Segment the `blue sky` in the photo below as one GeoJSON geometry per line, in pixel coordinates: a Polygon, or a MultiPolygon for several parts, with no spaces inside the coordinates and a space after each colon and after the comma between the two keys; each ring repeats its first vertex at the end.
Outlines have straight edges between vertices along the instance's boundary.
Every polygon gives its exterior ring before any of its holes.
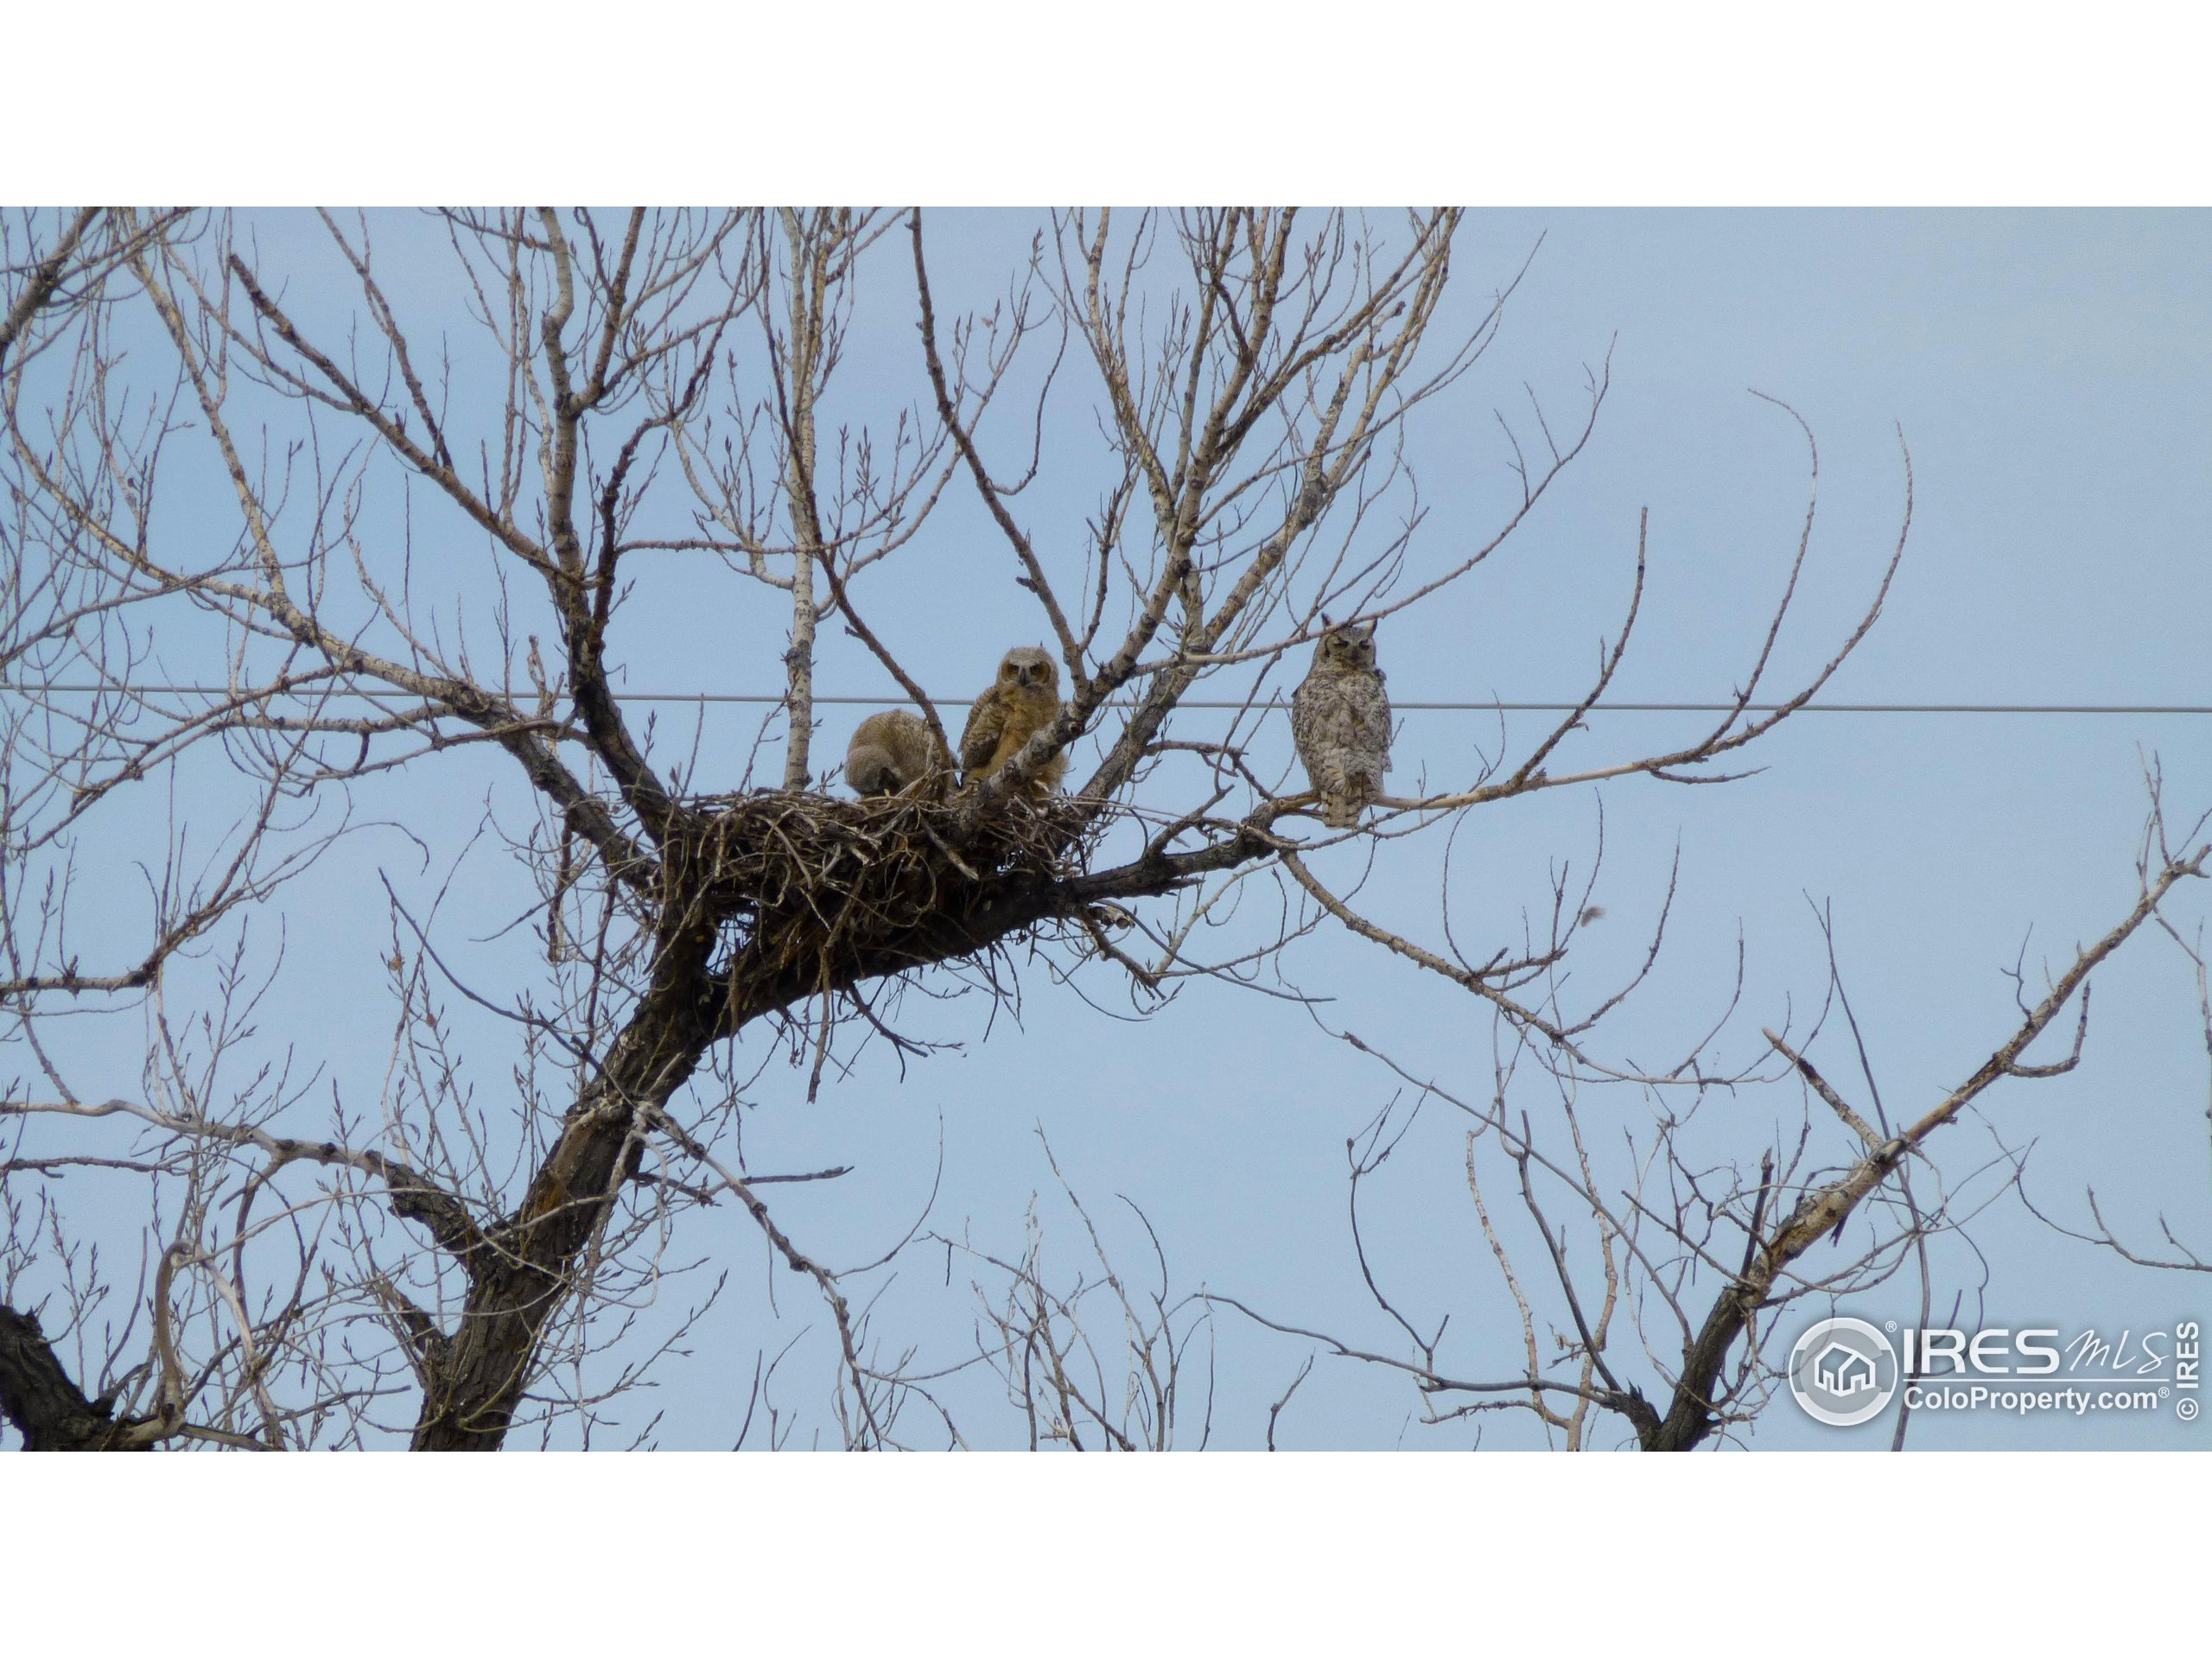
{"type": "MultiPolygon", "coordinates": [[[[1805,505],[1802,438],[1754,389],[1794,405],[1821,442],[1821,514],[1777,683],[1822,661],[1878,582],[1902,511],[1901,426],[1916,486],[1911,542],[1878,626],[1826,694],[1832,702],[2208,703],[2202,636],[2212,614],[2212,219],[2198,212],[1512,209],[1472,213],[1454,251],[1455,303],[1467,317],[1537,249],[1490,353],[1414,425],[1408,449],[1427,511],[1414,558],[1441,564],[1495,521],[1513,487],[1494,410],[1570,410],[1586,368],[1611,356],[1611,389],[1589,448],[1528,524],[1470,580],[1382,632],[1382,659],[1401,702],[1572,697],[1625,598],[1639,510],[1650,509],[1650,587],[1620,699],[1713,700],[1738,683],[1786,571],[1805,505]]],[[[1503,944],[1548,901],[1548,867],[1590,859],[1603,800],[1605,918],[1577,948],[1577,984],[1610,983],[1639,961],[1669,861],[1681,851],[1681,889],[1665,950],[1612,1039],[1642,1058],[1706,1028],[1729,1000],[1741,939],[1746,987],[1720,1052],[1741,1064],[1827,986],[1815,905],[1832,909],[1842,973],[1891,1112],[1925,1110],[2012,1029],[2012,963],[2063,960],[2133,903],[2145,759],[2158,756],[2182,823],[2212,804],[2205,718],[1806,714],[1758,747],[1758,777],[1713,790],[1630,779],[1478,810],[1459,832],[1450,881],[1454,929],[1503,944]]],[[[937,1186],[930,1227],[1015,1254],[1035,1195],[1050,1268],[1071,1276],[1088,1248],[1044,1160],[1045,1141],[1132,1277],[1149,1250],[1121,1196],[1156,1230],[1177,1293],[1205,1287],[1358,1346],[1402,1353],[1362,1286],[1345,1224],[1344,1147],[1401,1085],[1330,1033],[1348,1031],[1448,1088],[1487,1089],[1492,1027],[1466,996],[1327,928],[1293,946],[1285,969],[1319,1009],[1203,984],[1139,1025],[1110,968],[1085,969],[1078,994],[1027,967],[1018,1024],[968,1001],[918,1016],[958,1050],[899,1069],[878,1047],[809,1105],[803,1071],[773,1062],[748,1095],[744,1152],[756,1172],[853,1165],[844,1181],[776,1191],[777,1215],[804,1247],[840,1265],[873,1259],[904,1235],[937,1186]]],[[[2212,1241],[2208,1063],[2186,962],[2167,940],[2145,934],[2102,973],[2085,1062],[2066,1078],[2001,1085],[1936,1151],[1958,1179],[2005,1147],[2033,1147],[2024,1180],[2044,1213],[2078,1224],[2091,1185],[2109,1217],[2148,1241],[2161,1212],[2200,1248],[2212,1241]]],[[[404,829],[357,836],[253,924],[289,939],[258,1040],[321,1063],[341,1092],[372,1099],[390,1045],[383,876],[420,912],[510,779],[480,757],[440,758],[359,801],[404,829]]],[[[727,1207],[690,1217],[670,1255],[731,1271],[728,1288],[629,1421],[671,1446],[728,1444],[760,1352],[798,1337],[778,1385],[808,1440],[835,1357],[820,1310],[772,1270],[750,1223],[727,1207]]],[[[1461,1120],[1431,1104],[1362,1197],[1374,1269],[1419,1325],[1450,1316],[1452,1370],[1501,1380],[1515,1370],[1513,1313],[1467,1201],[1461,1120]]],[[[2141,1330],[2212,1313],[2201,1277],[2150,1274],[2051,1233],[2006,1195],[1936,1255],[1939,1306],[1964,1297],[1963,1322],[2141,1330]]],[[[1039,621],[970,499],[957,494],[863,597],[925,687],[957,706],[1039,621]]],[[[614,642],[631,690],[770,692],[785,620],[764,592],[714,566],[667,561],[644,570],[614,642]]],[[[1278,1425],[1282,1444],[1342,1448],[1541,1443],[1517,1413],[1430,1429],[1402,1378],[1324,1358],[1278,1425]]],[[[902,241],[872,255],[838,395],[856,420],[919,394],[902,241]]],[[[875,1306],[878,1336],[938,1365],[972,1354],[973,1295],[942,1249],[907,1255],[875,1306]]],[[[1215,1315],[1212,1443],[1249,1446],[1312,1345],[1215,1315]]],[[[929,216],[939,308],[988,303],[1027,245],[1035,215],[944,211],[929,216]]],[[[1096,442],[1080,383],[1057,403],[1023,519],[1045,547],[1068,542],[1095,504],[1096,442]]],[[[489,939],[523,902],[495,848],[477,844],[440,914],[445,937],[486,984],[529,971],[527,938],[489,939]]],[[[2152,1420],[1917,1419],[1918,1446],[2189,1446],[2188,1430],[2152,1420]]],[[[459,327],[436,240],[404,218],[378,224],[393,302],[420,332],[459,327]]],[[[1374,915],[1433,938],[1443,870],[1426,841],[1392,843],[1361,895],[1374,915]]],[[[1496,715],[1408,712],[1398,775],[1463,778],[1498,741],[1496,715]]],[[[1803,1117],[1794,1083],[1715,1099],[1700,1115],[1702,1143],[1749,1160],[1803,1117]]],[[[734,786],[760,717],[724,705],[699,715],[700,788],[734,786]]],[[[290,269],[303,306],[323,297],[312,219],[259,215],[264,269],[290,269]]],[[[1688,734],[1693,716],[1618,713],[1576,740],[1591,765],[1688,734]]],[[[1812,1425],[1780,1399],[1750,1438],[1758,1447],[1886,1445],[1889,1419],[1849,1432],[1812,1425]]],[[[1020,1421],[976,1374],[947,1385],[971,1443],[1014,1444],[1020,1421]]],[[[79,1093],[130,1088],[137,1062],[114,1033],[84,1046],[79,1093]]],[[[855,646],[828,640],[823,689],[872,696],[891,688],[855,646]]],[[[505,1087],[500,1031],[461,1012],[480,1093],[505,1087]]],[[[1626,1091],[1586,1100],[1586,1122],[1617,1131],[1649,1118],[1626,1091]]],[[[1918,1299],[1901,1281],[1850,1311],[1905,1319],[1918,1299]]],[[[179,490],[176,512],[220,537],[220,501],[179,490]]],[[[413,518],[418,557],[446,556],[438,519],[413,518]]],[[[837,753],[860,709],[826,715],[823,752],[837,753]]],[[[297,1107],[296,1134],[321,1133],[327,1091],[297,1107]]],[[[1349,851],[1318,861],[1324,876],[1355,877],[1349,851]]],[[[2184,932],[2206,908],[2194,891],[2174,911],[2184,932]]]]}

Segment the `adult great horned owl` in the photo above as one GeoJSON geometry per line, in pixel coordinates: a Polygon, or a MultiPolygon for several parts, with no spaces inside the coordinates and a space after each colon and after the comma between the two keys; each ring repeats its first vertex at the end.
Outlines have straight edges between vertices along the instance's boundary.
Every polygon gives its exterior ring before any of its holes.
{"type": "Polygon", "coordinates": [[[953,768],[950,755],[925,721],[911,711],[898,709],[871,715],[856,728],[849,747],[845,770],[848,781],[861,797],[887,795],[908,790],[930,798],[940,797],[949,784],[953,768]]]}
{"type": "Polygon", "coordinates": [[[1325,632],[1316,648],[1310,671],[1292,696],[1291,722],[1296,748],[1322,804],[1325,824],[1332,829],[1357,828],[1364,808],[1381,792],[1382,775],[1389,770],[1391,715],[1382,672],[1376,665],[1373,626],[1330,626],[1324,616],[1325,632]]]}
{"type": "MultiPolygon", "coordinates": [[[[1057,664],[1042,647],[1027,646],[1011,649],[1001,660],[995,683],[975,701],[963,733],[959,748],[963,784],[990,777],[1019,754],[1034,734],[1048,726],[1061,711],[1057,664]]],[[[1039,796],[1058,789],[1070,766],[1065,754],[1056,754],[1039,770],[1031,785],[1032,792],[1039,796]]]]}

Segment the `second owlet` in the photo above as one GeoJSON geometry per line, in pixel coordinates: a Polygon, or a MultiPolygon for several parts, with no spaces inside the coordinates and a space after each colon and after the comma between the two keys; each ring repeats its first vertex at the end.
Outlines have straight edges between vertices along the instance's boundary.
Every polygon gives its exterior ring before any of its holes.
{"type": "Polygon", "coordinates": [[[1291,724],[1296,748],[1322,804],[1324,822],[1331,829],[1357,828],[1364,808],[1381,793],[1382,775],[1389,771],[1392,720],[1382,673],[1376,665],[1373,625],[1360,629],[1348,625],[1328,628],[1318,644],[1309,672],[1291,697],[1291,724]]]}
{"type": "Polygon", "coordinates": [[[861,723],[849,744],[846,765],[847,781],[863,798],[906,792],[931,798],[940,798],[952,773],[950,759],[924,719],[909,711],[897,709],[872,715],[861,723]]]}
{"type": "MultiPolygon", "coordinates": [[[[1019,754],[1034,734],[1052,724],[1061,710],[1057,664],[1043,648],[1031,646],[1011,649],[1001,661],[995,683],[976,699],[967,720],[959,745],[963,784],[990,777],[1019,754]]],[[[1032,792],[1041,795],[1058,789],[1070,766],[1067,756],[1057,753],[1039,770],[1031,785],[1032,792]]]]}

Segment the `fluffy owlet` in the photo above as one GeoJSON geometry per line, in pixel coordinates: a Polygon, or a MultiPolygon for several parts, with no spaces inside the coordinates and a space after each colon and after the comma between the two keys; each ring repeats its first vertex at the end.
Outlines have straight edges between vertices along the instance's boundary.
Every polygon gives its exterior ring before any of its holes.
{"type": "Polygon", "coordinates": [[[898,709],[869,715],[855,731],[849,748],[845,771],[848,782],[862,798],[907,791],[933,798],[939,797],[949,784],[952,770],[951,758],[925,721],[911,711],[898,709]]]}
{"type": "MultiPolygon", "coordinates": [[[[990,777],[1020,752],[1034,734],[1050,724],[1061,710],[1057,664],[1043,648],[1031,646],[1011,649],[1001,661],[995,683],[975,701],[959,742],[963,783],[990,777]]],[[[1031,786],[1040,796],[1058,788],[1070,765],[1065,754],[1056,754],[1039,771],[1031,786]]]]}
{"type": "Polygon", "coordinates": [[[1296,748],[1321,803],[1325,824],[1332,829],[1357,828],[1364,808],[1381,792],[1382,775],[1388,771],[1392,721],[1382,673],[1376,665],[1373,625],[1362,628],[1347,626],[1328,627],[1317,646],[1309,672],[1291,697],[1291,722],[1296,748]]]}

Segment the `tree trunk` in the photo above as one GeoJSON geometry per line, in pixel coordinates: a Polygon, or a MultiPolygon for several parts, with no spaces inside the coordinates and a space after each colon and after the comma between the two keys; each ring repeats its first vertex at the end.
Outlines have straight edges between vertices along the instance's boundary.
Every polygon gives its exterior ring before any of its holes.
{"type": "Polygon", "coordinates": [[[118,1432],[131,1426],[114,1421],[108,1408],[87,1399],[54,1354],[35,1318],[0,1303],[0,1412],[23,1433],[26,1450],[70,1452],[147,1448],[144,1440],[123,1440],[118,1432]]]}

